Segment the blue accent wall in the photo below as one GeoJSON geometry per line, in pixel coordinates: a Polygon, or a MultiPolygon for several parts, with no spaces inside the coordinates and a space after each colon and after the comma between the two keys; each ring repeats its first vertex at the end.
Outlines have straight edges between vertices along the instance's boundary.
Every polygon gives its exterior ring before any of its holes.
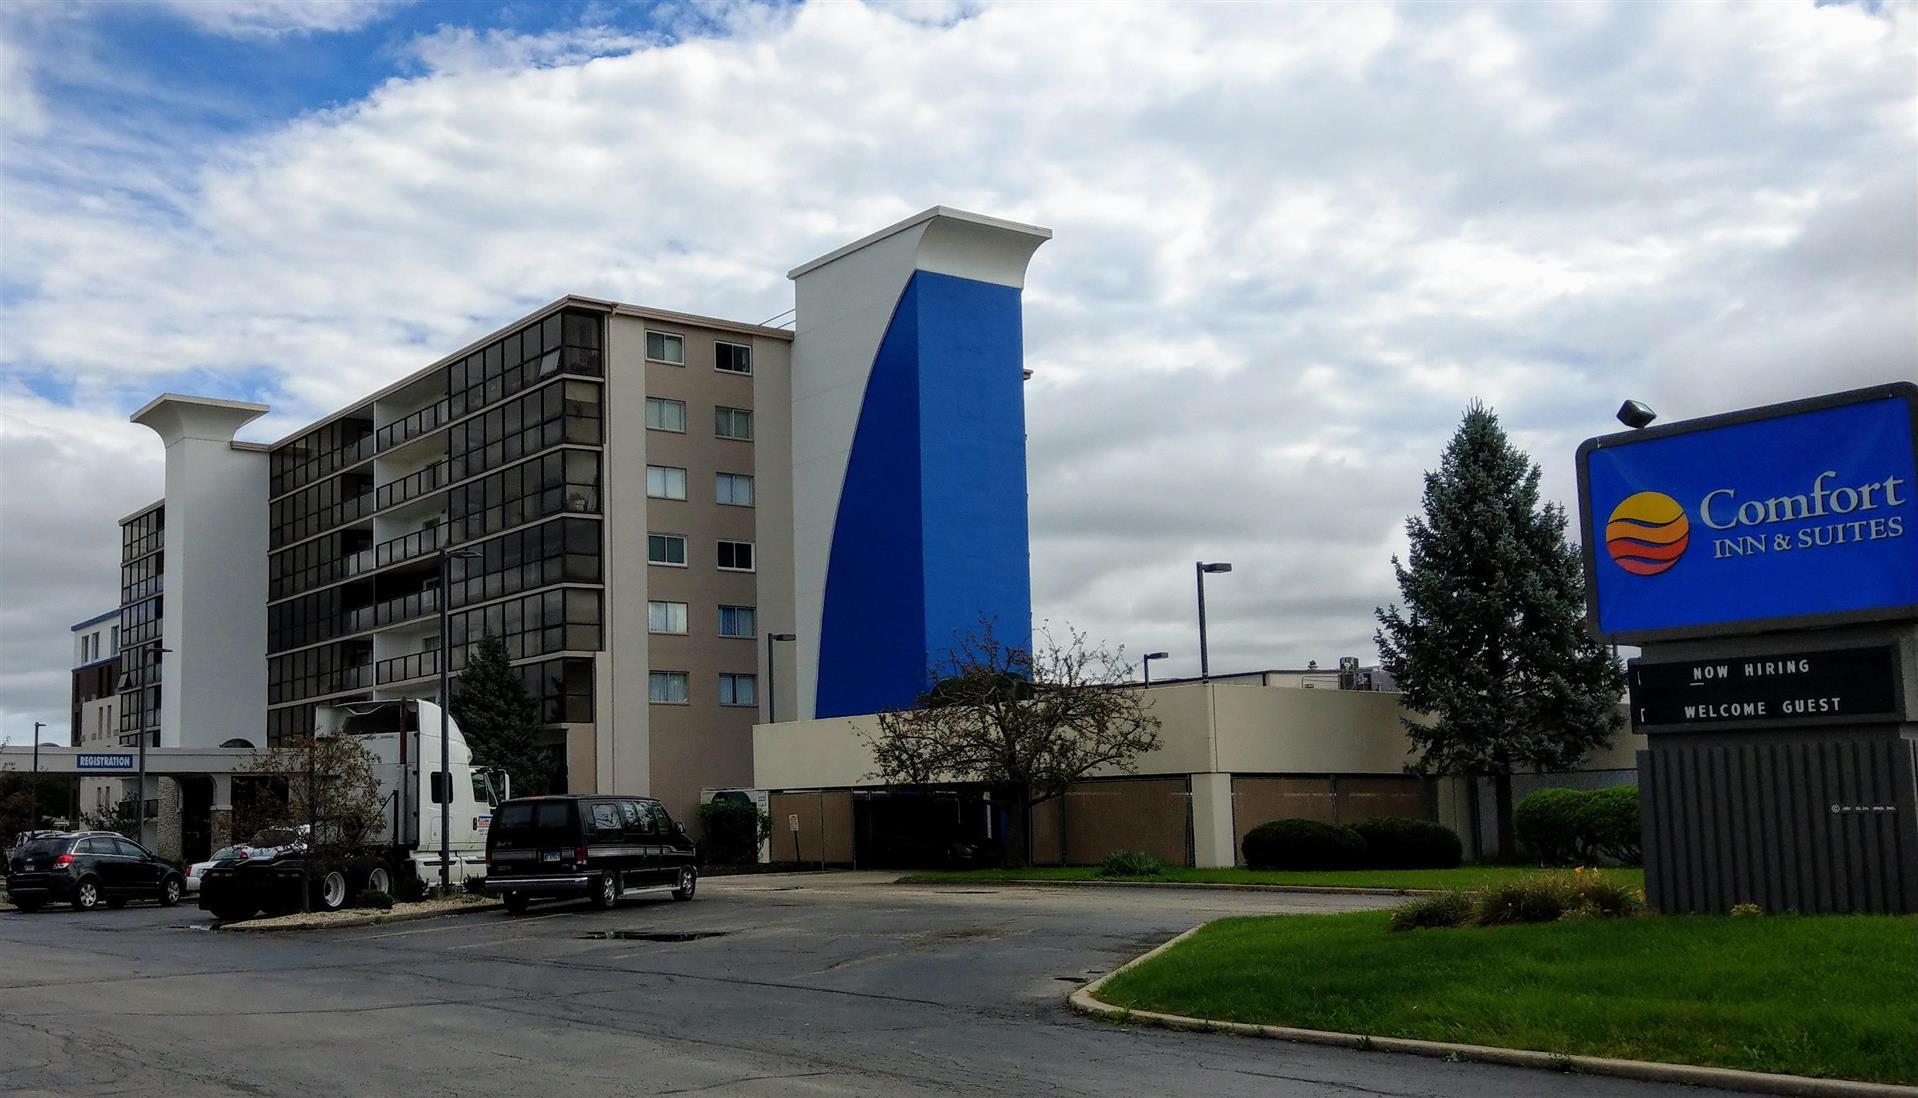
{"type": "Polygon", "coordinates": [[[1020,290],[921,270],[909,279],[879,346],[869,378],[840,496],[825,587],[815,712],[818,717],[853,715],[909,704],[928,686],[928,670],[964,637],[989,620],[1001,642],[1023,645],[1030,639],[1031,614],[1020,290]]]}

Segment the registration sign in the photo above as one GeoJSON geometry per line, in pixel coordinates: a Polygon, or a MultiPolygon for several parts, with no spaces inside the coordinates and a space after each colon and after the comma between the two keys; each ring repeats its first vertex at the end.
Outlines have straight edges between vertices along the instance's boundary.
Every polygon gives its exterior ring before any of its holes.
{"type": "Polygon", "coordinates": [[[76,756],[76,770],[118,770],[131,769],[134,765],[134,756],[130,753],[81,753],[76,756]]]}

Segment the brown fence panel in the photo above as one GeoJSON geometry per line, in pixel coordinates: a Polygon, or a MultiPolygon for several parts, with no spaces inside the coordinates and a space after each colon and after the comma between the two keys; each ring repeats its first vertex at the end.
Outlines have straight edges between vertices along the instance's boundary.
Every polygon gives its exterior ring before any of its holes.
{"type": "MultiPolygon", "coordinates": [[[[1067,864],[1095,864],[1118,849],[1148,852],[1174,865],[1189,865],[1190,798],[1187,780],[1182,778],[1098,780],[1072,785],[1064,799],[1064,859],[1067,864]]],[[[1053,846],[1041,847],[1038,842],[1045,829],[1035,821],[1035,860],[1058,862],[1056,824],[1052,833],[1053,846]]]]}
{"type": "Polygon", "coordinates": [[[768,811],[772,819],[770,854],[772,862],[818,863],[822,860],[829,864],[850,865],[854,860],[854,839],[852,797],[849,791],[770,793],[768,811]],[[798,817],[799,829],[796,833],[790,827],[794,816],[798,817]]]}

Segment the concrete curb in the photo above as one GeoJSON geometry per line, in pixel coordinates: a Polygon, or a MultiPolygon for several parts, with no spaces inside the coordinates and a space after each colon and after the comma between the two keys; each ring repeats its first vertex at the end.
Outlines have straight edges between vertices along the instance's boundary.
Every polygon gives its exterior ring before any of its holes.
{"type": "Polygon", "coordinates": [[[460,908],[413,912],[398,910],[366,915],[358,918],[326,921],[321,923],[264,923],[247,920],[214,923],[212,929],[223,931],[261,933],[346,929],[394,923],[504,911],[504,904],[496,903],[477,903],[460,908]]]}
{"type": "Polygon", "coordinates": [[[1249,883],[1094,880],[1063,880],[1041,879],[925,881],[902,877],[894,884],[924,887],[1082,887],[1105,888],[1186,889],[1247,892],[1401,897],[1438,895],[1441,890],[1321,885],[1293,885],[1249,883]]]}
{"type": "Polygon", "coordinates": [[[1107,1020],[1137,1022],[1175,1030],[1257,1037],[1367,1051],[1379,1051],[1546,1070],[1552,1072],[1605,1076],[1805,1098],[1918,1098],[1918,1087],[1766,1073],[1690,1065],[1550,1053],[1536,1051],[1211,1020],[1113,1006],[1094,997],[1100,988],[1115,977],[1164,953],[1204,928],[1196,926],[1071,993],[1067,1003],[1077,1013],[1107,1020]]]}

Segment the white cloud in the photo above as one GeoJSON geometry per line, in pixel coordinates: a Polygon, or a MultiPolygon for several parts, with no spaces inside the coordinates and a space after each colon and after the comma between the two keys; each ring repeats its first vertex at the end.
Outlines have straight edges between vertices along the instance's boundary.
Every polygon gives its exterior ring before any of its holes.
{"type": "Polygon", "coordinates": [[[357,30],[383,19],[412,0],[159,0],[160,6],[209,33],[235,38],[277,38],[292,35],[332,33],[357,30]]]}
{"type": "MultiPolygon", "coordinates": [[[[9,372],[70,380],[85,407],[129,409],[186,373],[202,391],[265,384],[277,431],[364,393],[565,291],[758,321],[790,306],[789,266],[936,201],[1053,226],[1058,236],[1037,254],[1026,291],[1035,583],[1039,611],[1120,643],[1174,651],[1167,675],[1194,669],[1190,560],[1232,559],[1212,601],[1214,666],[1238,667],[1370,654],[1371,606],[1394,598],[1388,563],[1420,485],[1467,401],[1483,396],[1545,465],[1548,493],[1571,496],[1571,451],[1629,394],[1675,418],[1916,373],[1911,10],[1767,5],[1449,7],[1109,6],[1023,5],[900,15],[893,7],[699,8],[655,38],[586,25],[535,37],[447,31],[415,43],[421,73],[246,141],[132,144],[127,155],[78,155],[56,111],[40,136],[12,129],[4,231],[12,294],[0,299],[9,372]]],[[[22,501],[48,475],[125,485],[125,453],[58,452],[46,435],[7,428],[0,570],[35,593],[6,625],[11,708],[55,711],[65,624],[90,615],[112,586],[111,563],[50,557],[36,524],[107,543],[123,502],[81,492],[57,515],[22,501]]],[[[126,437],[105,413],[66,424],[83,440],[126,437]]]]}

